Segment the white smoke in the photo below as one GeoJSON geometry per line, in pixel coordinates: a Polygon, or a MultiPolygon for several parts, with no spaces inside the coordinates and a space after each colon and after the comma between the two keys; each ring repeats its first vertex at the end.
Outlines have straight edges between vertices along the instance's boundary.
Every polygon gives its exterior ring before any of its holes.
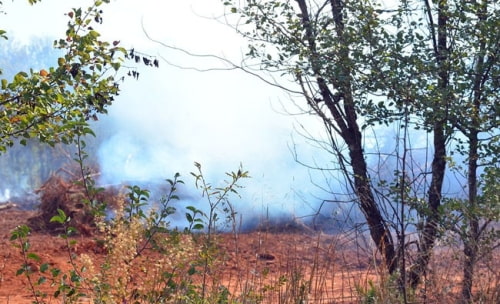
{"type": "Polygon", "coordinates": [[[7,188],[3,190],[3,194],[1,190],[0,192],[0,202],[4,202],[9,201],[10,197],[11,197],[10,193],[10,189],[8,188],[7,188]]]}

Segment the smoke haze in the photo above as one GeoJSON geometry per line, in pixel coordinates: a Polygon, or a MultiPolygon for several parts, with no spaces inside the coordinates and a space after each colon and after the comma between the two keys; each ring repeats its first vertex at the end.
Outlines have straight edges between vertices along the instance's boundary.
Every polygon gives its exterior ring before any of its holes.
{"type": "MultiPolygon", "coordinates": [[[[104,7],[104,25],[98,29],[108,40],[120,40],[123,47],[132,48],[160,59],[160,69],[138,66],[139,80],[127,79],[121,87],[123,91],[109,110],[109,115],[102,117],[95,125],[97,136],[95,151],[101,174],[98,181],[101,185],[128,183],[155,185],[179,172],[187,185],[181,188],[180,196],[188,204],[194,204],[203,209],[204,199],[194,187],[194,180],[189,172],[196,170],[192,162],[201,162],[206,179],[215,186],[221,186],[226,177],[224,172],[237,170],[241,163],[253,178],[242,181],[241,199],[234,196],[233,202],[246,225],[260,217],[304,216],[315,213],[325,197],[329,199],[347,199],[340,194],[334,198],[316,186],[320,185],[332,193],[342,193],[344,185],[340,177],[309,170],[295,161],[290,148],[306,163],[335,168],[337,164],[331,163],[330,156],[319,148],[313,147],[294,131],[294,126],[299,126],[293,117],[277,113],[282,101],[288,104],[290,96],[240,71],[221,71],[201,72],[176,68],[167,64],[161,58],[181,65],[200,68],[221,67],[220,62],[193,59],[149,41],[142,30],[142,24],[153,38],[187,49],[195,53],[216,54],[237,61],[245,51],[245,45],[231,29],[209,18],[201,18],[219,15],[223,8],[219,0],[163,1],[143,1],[121,0],[104,7]]],[[[60,37],[65,28],[65,13],[73,6],[86,5],[87,1],[70,2],[61,0],[49,2],[45,0],[31,8],[21,1],[3,3],[8,15],[6,28],[14,41],[3,49],[1,67],[5,69],[9,61],[13,72],[27,68],[24,64],[35,66],[55,61],[55,54],[44,48],[33,48],[28,52],[20,52],[23,46],[60,37]],[[14,19],[20,15],[30,18],[30,22],[14,19]],[[32,24],[41,24],[39,31],[33,33],[32,24]]],[[[376,128],[377,138],[367,137],[366,147],[391,154],[396,148],[395,133],[376,128]]],[[[300,117],[300,123],[312,134],[321,136],[322,125],[313,117],[300,117]]],[[[383,177],[392,178],[395,167],[374,159],[367,159],[373,168],[383,168],[383,177]]],[[[350,206],[325,206],[325,214],[345,214],[350,206]]],[[[0,185],[0,201],[12,195],[14,183],[0,185]]],[[[425,153],[416,151],[415,156],[422,168],[428,167],[425,153]]],[[[425,146],[426,134],[420,133],[414,136],[414,141],[425,146]]],[[[448,189],[456,188],[451,180],[448,189]]]]}
{"type": "MultiPolygon", "coordinates": [[[[109,110],[109,115],[101,117],[95,125],[98,145],[95,149],[101,173],[99,183],[104,185],[126,183],[155,184],[180,172],[186,185],[181,196],[203,209],[203,201],[189,172],[196,171],[193,162],[200,162],[207,180],[215,186],[222,186],[226,171],[236,171],[241,164],[244,170],[248,170],[253,178],[242,181],[241,198],[233,197],[239,214],[260,212],[271,215],[278,214],[304,215],[314,213],[317,199],[311,195],[319,190],[309,183],[309,172],[295,162],[289,150],[294,118],[276,112],[273,108],[279,108],[281,100],[289,97],[255,78],[238,71],[216,71],[203,73],[175,68],[160,60],[160,69],[138,66],[139,80],[127,79],[121,87],[122,93],[109,110]]],[[[105,8],[103,29],[97,29],[107,38],[121,41],[121,45],[154,56],[161,56],[170,61],[195,66],[216,64],[209,61],[196,62],[177,53],[166,50],[146,39],[141,28],[141,19],[151,35],[160,40],[202,53],[213,53],[236,58],[240,57],[244,47],[239,43],[236,34],[213,20],[207,20],[195,15],[194,10],[209,8],[215,11],[222,8],[219,3],[210,7],[205,2],[195,1],[168,5],[169,9],[158,15],[159,2],[146,1],[138,7],[136,1],[118,1],[105,8]],[[194,22],[198,31],[192,31],[194,22]]],[[[13,51],[14,44],[30,46],[38,36],[49,41],[60,36],[65,24],[64,14],[73,6],[84,5],[85,1],[58,6],[42,2],[36,5],[43,21],[37,21],[38,15],[23,3],[5,3],[5,10],[12,16],[26,15],[33,19],[32,24],[42,22],[44,31],[35,33],[27,29],[23,20],[9,19],[8,33],[17,42],[9,45],[13,51]],[[60,16],[46,23],[46,16],[55,14],[60,16]],[[39,36],[43,33],[51,33],[46,36],[39,36]]],[[[43,58],[41,67],[55,61],[55,54],[45,49],[28,54],[20,62],[33,63],[43,58]]],[[[24,66],[14,65],[12,71],[23,70],[24,66]]],[[[11,190],[0,188],[3,198],[11,190]]],[[[306,145],[299,142],[299,149],[306,145]]],[[[196,11],[206,15],[212,13],[196,11]]]]}

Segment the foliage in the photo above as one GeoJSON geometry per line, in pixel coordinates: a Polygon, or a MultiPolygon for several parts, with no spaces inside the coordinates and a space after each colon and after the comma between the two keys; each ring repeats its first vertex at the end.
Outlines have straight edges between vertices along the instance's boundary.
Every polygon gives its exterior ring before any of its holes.
{"type": "MultiPolygon", "coordinates": [[[[235,212],[233,207],[229,200],[229,195],[234,194],[238,195],[238,188],[241,188],[238,184],[239,180],[245,178],[250,178],[248,171],[243,171],[241,165],[237,172],[225,173],[232,179],[228,181],[225,181],[226,185],[225,187],[214,187],[209,183],[205,179],[201,168],[201,164],[195,162],[195,166],[199,172],[195,173],[190,174],[195,177],[195,185],[202,190],[202,195],[205,196],[209,205],[209,214],[202,214],[206,220],[208,232],[209,236],[213,232],[215,233],[216,228],[215,224],[220,220],[220,212],[226,215],[225,222],[233,222],[235,218],[235,212]]],[[[194,215],[198,212],[192,210],[194,215]]]]}
{"type": "MultiPolygon", "coordinates": [[[[110,1],[90,1],[91,8],[74,8],[66,13],[68,20],[66,31],[62,33],[63,38],[56,40],[53,44],[42,41],[43,49],[38,49],[31,44],[22,48],[22,52],[8,53],[10,48],[6,48],[4,64],[15,62],[23,71],[8,71],[6,78],[12,77],[11,80],[1,78],[0,89],[0,152],[2,165],[9,164],[10,172],[1,172],[4,189],[9,189],[13,196],[20,195],[23,190],[36,189],[49,178],[52,170],[68,164],[74,151],[72,147],[64,144],[73,144],[74,139],[93,134],[93,129],[97,124],[92,122],[105,112],[120,92],[125,75],[138,79],[139,73],[134,61],[149,67],[159,67],[158,59],[131,49],[126,52],[119,41],[108,42],[101,39],[98,29],[104,18],[103,6],[110,1]],[[124,60],[132,61],[123,72],[124,60]],[[43,68],[33,69],[34,64],[43,68]],[[36,64],[33,60],[42,61],[36,64]],[[23,145],[15,145],[18,141],[23,145]]],[[[87,150],[92,154],[90,149],[97,140],[89,137],[84,138],[89,144],[87,150]]],[[[6,38],[8,33],[0,29],[0,36],[6,38]]],[[[7,43],[0,37],[0,44],[5,45],[7,43]]],[[[39,1],[31,1],[32,5],[39,1]]]]}
{"type": "MultiPolygon", "coordinates": [[[[241,179],[250,177],[247,171],[243,171],[241,165],[237,172],[226,173],[231,179],[225,182],[225,187],[214,187],[206,181],[202,171],[200,163],[195,162],[195,166],[199,172],[190,174],[195,177],[195,183],[196,187],[201,189],[203,195],[207,199],[209,210],[208,215],[196,209],[187,207],[193,214],[186,213],[187,220],[190,224],[190,228],[192,227],[196,228],[202,222],[196,218],[197,213],[206,219],[204,222],[207,227],[207,230],[203,237],[201,256],[201,266],[203,267],[202,278],[202,285],[201,296],[204,300],[206,296],[206,289],[209,272],[212,267],[216,267],[217,262],[220,262],[220,255],[218,251],[215,236],[217,232],[217,225],[220,219],[219,214],[221,213],[225,215],[224,224],[232,223],[234,228],[236,221],[236,213],[233,206],[229,200],[229,195],[234,194],[238,195],[238,190],[241,186],[238,184],[241,179]]],[[[233,233],[237,232],[233,229],[233,233]]]]}
{"type": "Polygon", "coordinates": [[[496,168],[489,167],[482,175],[480,179],[481,189],[481,194],[478,195],[474,204],[470,204],[468,200],[462,199],[450,199],[445,202],[442,212],[448,216],[443,217],[442,229],[451,232],[451,235],[446,235],[444,231],[442,232],[452,243],[454,237],[458,236],[458,240],[475,247],[477,252],[474,255],[474,264],[482,259],[490,257],[491,253],[500,246],[500,230],[496,225],[500,220],[500,209],[498,191],[500,191],[500,171],[498,167],[496,168]],[[473,231],[472,221],[477,221],[477,231],[473,231]]]}
{"type": "MultiPolygon", "coordinates": [[[[227,173],[232,179],[228,186],[205,191],[211,189],[201,171],[201,164],[195,163],[198,170],[197,181],[203,181],[207,202],[215,198],[215,203],[209,204],[211,217],[207,217],[204,212],[192,206],[186,206],[186,217],[188,226],[181,232],[175,228],[170,228],[169,217],[177,211],[172,203],[180,198],[176,194],[178,185],[183,184],[178,173],[171,179],[166,179],[170,190],[155,203],[151,201],[150,192],[137,186],[129,186],[126,193],[114,209],[103,209],[107,202],[95,202],[94,198],[88,197],[84,202],[90,204],[96,215],[96,223],[99,228],[98,242],[105,252],[104,261],[99,264],[86,254],[77,255],[74,249],[77,243],[73,236],[78,232],[76,228],[69,226],[70,217],[60,208],[50,221],[62,225],[64,229],[60,237],[65,240],[69,263],[72,268],[66,273],[45,263],[40,266],[40,273],[36,274],[31,265],[43,262],[37,254],[30,251],[29,228],[23,224],[12,232],[11,241],[19,249],[24,262],[17,274],[25,276],[36,303],[42,303],[49,295],[40,291],[40,286],[48,282],[57,287],[53,295],[56,298],[63,296],[65,303],[77,303],[82,297],[93,299],[94,303],[120,303],[124,302],[141,303],[229,303],[229,291],[222,286],[209,293],[208,273],[212,273],[221,258],[217,248],[214,229],[208,234],[197,235],[192,232],[204,230],[204,225],[215,227],[219,217],[215,216],[216,207],[229,204],[228,195],[237,192],[239,179],[248,177],[248,173],[241,168],[236,172],[227,173]],[[149,255],[157,256],[157,261],[153,263],[142,255],[147,251],[149,255]],[[203,278],[202,284],[197,284],[195,279],[200,274],[203,278]],[[113,218],[105,220],[105,213],[113,212],[113,218]],[[135,275],[138,271],[142,274],[140,281],[135,275]]],[[[85,181],[83,185],[88,188],[87,195],[99,192],[90,176],[85,174],[86,170],[82,167],[81,171],[85,181]]],[[[83,166],[82,158],[77,158],[78,165],[83,166]]]]}
{"type": "MultiPolygon", "coordinates": [[[[11,81],[5,79],[1,79],[0,104],[1,115],[0,120],[0,152],[3,152],[17,140],[22,144],[26,144],[28,138],[34,138],[52,145],[59,142],[70,143],[75,136],[93,133],[88,124],[89,119],[96,119],[98,114],[106,113],[106,109],[113,101],[119,92],[119,81],[116,77],[116,73],[119,69],[126,51],[115,42],[111,43],[100,40],[100,34],[92,27],[103,22],[103,12],[100,6],[110,1],[94,1],[93,5],[87,9],[75,8],[68,12],[68,27],[65,33],[65,38],[54,41],[54,47],[62,51],[64,55],[58,58],[55,66],[46,69],[25,71],[18,72],[11,81]]],[[[31,5],[37,1],[30,1],[31,5]]],[[[2,35],[7,35],[3,30],[2,35]]]]}

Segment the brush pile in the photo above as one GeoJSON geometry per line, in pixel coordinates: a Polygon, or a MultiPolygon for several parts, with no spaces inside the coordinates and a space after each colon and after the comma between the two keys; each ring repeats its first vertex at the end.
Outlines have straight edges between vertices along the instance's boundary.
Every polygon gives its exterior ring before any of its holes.
{"type": "MultiPolygon", "coordinates": [[[[70,219],[69,226],[77,229],[78,233],[85,235],[91,235],[95,229],[94,215],[88,203],[88,197],[86,190],[81,181],[67,180],[58,175],[53,174],[37,191],[40,196],[40,204],[38,207],[38,214],[28,219],[28,225],[35,231],[49,233],[60,233],[64,232],[64,228],[61,224],[50,221],[53,216],[58,215],[58,209],[61,209],[70,219]]],[[[115,203],[118,198],[119,194],[117,190],[113,188],[109,188],[97,194],[93,199],[102,202],[115,203]]]]}

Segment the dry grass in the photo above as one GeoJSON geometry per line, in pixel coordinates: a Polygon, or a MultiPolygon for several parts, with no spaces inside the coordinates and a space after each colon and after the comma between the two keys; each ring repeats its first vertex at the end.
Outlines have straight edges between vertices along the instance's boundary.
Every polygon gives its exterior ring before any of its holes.
{"type": "MultiPolygon", "coordinates": [[[[257,231],[239,234],[216,234],[217,251],[212,253],[215,258],[211,263],[207,277],[207,298],[219,296],[225,287],[229,292],[230,303],[267,303],[271,304],[304,303],[398,303],[394,290],[394,279],[386,275],[377,252],[370,242],[358,235],[330,235],[303,230],[291,232],[273,229],[268,231],[257,231]]],[[[201,274],[187,275],[190,262],[199,261],[201,234],[195,235],[198,239],[193,242],[189,235],[177,235],[174,242],[169,234],[158,234],[157,241],[165,240],[164,247],[170,249],[165,256],[147,249],[124,271],[127,285],[121,286],[122,295],[137,289],[150,290],[159,286],[161,271],[176,271],[178,280],[191,280],[193,285],[200,287],[202,281],[201,274]]],[[[411,303],[457,303],[460,292],[461,275],[461,247],[441,246],[436,248],[423,284],[410,298],[411,303]]],[[[500,291],[500,254],[496,251],[490,256],[486,256],[478,263],[474,287],[475,303],[498,303],[500,291]]],[[[118,274],[120,259],[116,259],[120,247],[115,247],[115,254],[109,261],[109,252],[89,237],[81,236],[74,239],[78,241],[73,251],[78,257],[78,266],[87,266],[86,279],[91,283],[94,274],[103,274],[100,267],[107,259],[113,266],[109,270],[109,274],[118,274]]],[[[13,276],[19,262],[14,251],[10,250],[0,264],[0,304],[10,297],[9,303],[31,303],[30,297],[14,298],[20,292],[3,293],[18,288],[23,278],[13,276]]],[[[69,266],[65,260],[62,244],[55,236],[36,234],[32,236],[33,249],[54,266],[67,271],[69,266]]],[[[96,294],[88,287],[88,298],[80,298],[78,303],[90,303],[96,294]]],[[[59,299],[51,299],[48,303],[61,303],[59,299]]],[[[113,230],[115,241],[118,241],[118,232],[113,230]]],[[[6,248],[8,234],[3,234],[6,248]]],[[[181,300],[167,303],[187,303],[181,300]]],[[[107,280],[101,275],[98,280],[107,280]]]]}
{"type": "MultiPolygon", "coordinates": [[[[219,272],[212,275],[214,284],[224,285],[236,299],[244,303],[363,303],[398,303],[395,279],[387,276],[376,250],[369,246],[359,244],[359,240],[343,235],[270,233],[271,232],[254,232],[236,237],[229,235],[221,235],[221,243],[226,254],[223,267],[218,268],[219,272]],[[374,296],[374,302],[369,302],[369,296],[374,296]]],[[[458,258],[461,254],[461,248],[437,247],[421,288],[408,296],[411,303],[455,303],[459,300],[461,279],[461,262],[458,258]]],[[[478,265],[474,289],[477,303],[498,303],[499,287],[499,256],[498,252],[478,265]]]]}

